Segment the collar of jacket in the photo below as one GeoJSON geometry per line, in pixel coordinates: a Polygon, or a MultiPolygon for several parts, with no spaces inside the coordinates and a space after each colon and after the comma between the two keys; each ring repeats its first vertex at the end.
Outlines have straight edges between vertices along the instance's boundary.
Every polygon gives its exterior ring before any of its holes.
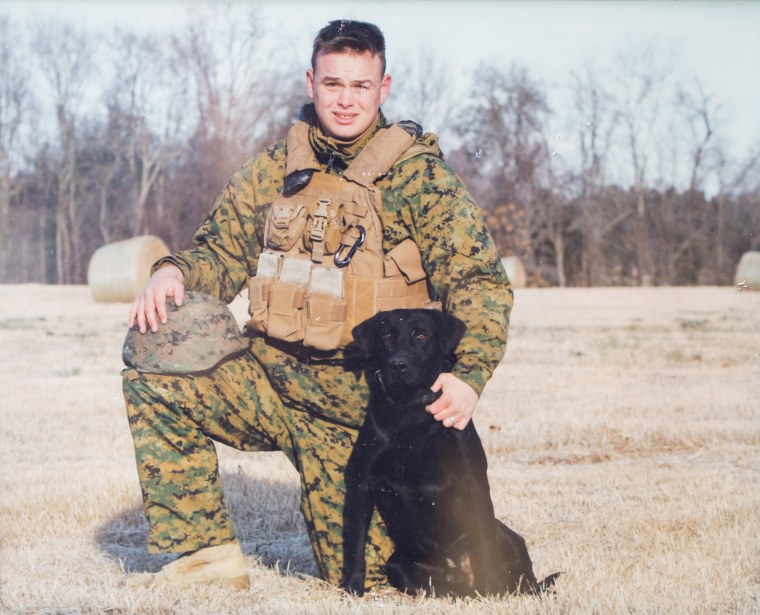
{"type": "Polygon", "coordinates": [[[379,130],[387,125],[387,121],[381,109],[374,123],[362,134],[351,140],[343,140],[325,135],[321,128],[315,112],[313,102],[303,106],[295,118],[296,121],[305,121],[309,126],[309,142],[319,163],[327,166],[329,170],[344,171],[350,163],[379,130]]]}

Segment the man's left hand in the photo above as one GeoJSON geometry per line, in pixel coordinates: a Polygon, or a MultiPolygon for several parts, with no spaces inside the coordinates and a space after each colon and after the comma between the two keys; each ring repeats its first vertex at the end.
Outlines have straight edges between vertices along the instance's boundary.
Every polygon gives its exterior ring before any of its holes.
{"type": "Polygon", "coordinates": [[[478,400],[478,395],[469,385],[451,373],[441,373],[430,389],[434,392],[442,391],[442,395],[425,409],[431,413],[437,421],[441,421],[445,427],[453,427],[460,430],[464,429],[471,419],[478,400]]]}

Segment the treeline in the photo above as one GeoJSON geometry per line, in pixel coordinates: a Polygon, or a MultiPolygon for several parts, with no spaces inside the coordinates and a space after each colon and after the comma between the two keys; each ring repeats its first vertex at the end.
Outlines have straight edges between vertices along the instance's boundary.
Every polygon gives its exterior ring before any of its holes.
{"type": "MultiPolygon", "coordinates": [[[[643,284],[729,284],[741,253],[760,246],[760,150],[733,157],[721,133],[720,100],[703,92],[696,81],[687,86],[674,82],[671,71],[647,49],[622,54],[605,65],[584,67],[559,86],[547,90],[526,67],[483,65],[470,76],[460,75],[426,52],[413,62],[390,57],[394,80],[390,104],[383,109],[390,119],[415,119],[441,136],[446,155],[484,209],[501,254],[520,256],[534,284],[573,285],[643,284]],[[466,81],[462,95],[452,91],[452,81],[466,81]]],[[[157,234],[173,249],[184,248],[226,180],[246,160],[287,132],[293,113],[305,102],[304,59],[300,64],[285,62],[264,45],[265,26],[252,11],[243,19],[217,8],[199,15],[180,31],[158,37],[116,30],[103,37],[56,21],[21,27],[0,16],[0,282],[84,283],[91,253],[105,243],[145,233],[157,234]]]]}

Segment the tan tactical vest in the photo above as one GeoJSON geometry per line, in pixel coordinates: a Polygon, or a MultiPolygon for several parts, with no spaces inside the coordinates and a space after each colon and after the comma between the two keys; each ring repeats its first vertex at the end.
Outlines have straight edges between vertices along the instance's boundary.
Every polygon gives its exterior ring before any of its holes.
{"type": "Polygon", "coordinates": [[[298,342],[317,350],[333,350],[349,344],[353,327],[382,310],[436,306],[430,300],[419,248],[408,238],[384,255],[382,247],[382,225],[378,214],[382,196],[373,181],[386,173],[400,159],[417,153],[416,138],[397,124],[380,130],[351,163],[342,176],[322,172],[309,142],[309,125],[299,120],[290,130],[287,141],[286,178],[296,171],[314,171],[308,183],[293,195],[281,194],[273,204],[267,218],[264,237],[265,248],[259,259],[257,270],[249,285],[249,328],[283,341],[298,342]]]}

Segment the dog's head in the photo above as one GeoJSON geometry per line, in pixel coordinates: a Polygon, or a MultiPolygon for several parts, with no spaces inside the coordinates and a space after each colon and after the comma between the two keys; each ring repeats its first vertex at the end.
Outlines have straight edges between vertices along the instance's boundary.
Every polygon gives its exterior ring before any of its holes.
{"type": "Polygon", "coordinates": [[[379,374],[385,387],[401,393],[421,388],[429,388],[443,369],[447,361],[453,362],[453,354],[465,330],[465,324],[456,317],[435,310],[421,309],[399,309],[382,312],[353,328],[354,346],[365,360],[365,371],[369,374],[379,374]]]}

